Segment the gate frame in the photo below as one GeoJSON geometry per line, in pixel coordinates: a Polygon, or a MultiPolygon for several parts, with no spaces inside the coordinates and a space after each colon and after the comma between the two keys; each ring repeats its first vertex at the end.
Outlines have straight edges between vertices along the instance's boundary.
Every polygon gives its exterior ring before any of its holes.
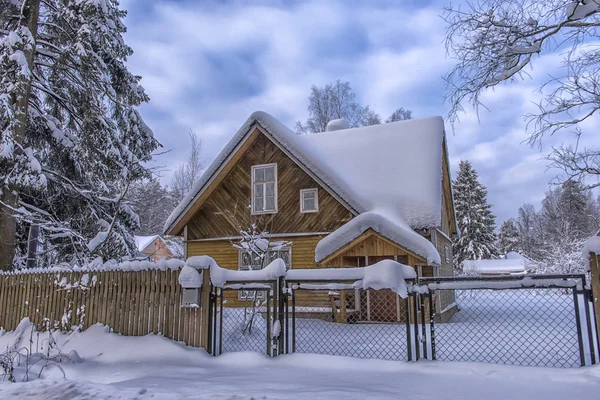
{"type": "MultiPolygon", "coordinates": [[[[431,310],[433,292],[437,290],[496,290],[545,289],[569,289],[572,291],[579,352],[580,366],[586,366],[582,329],[583,329],[579,303],[579,294],[583,296],[585,315],[585,323],[587,330],[588,343],[590,351],[590,357],[591,365],[596,364],[595,344],[598,340],[599,332],[594,336],[592,332],[592,326],[591,315],[589,307],[590,300],[594,298],[591,288],[586,287],[586,274],[529,274],[527,275],[491,276],[469,276],[437,277],[422,277],[418,279],[419,285],[428,286],[428,293],[430,312],[430,343],[432,351],[432,360],[436,360],[435,341],[435,310],[431,310]],[[569,280],[578,280],[574,286],[565,287],[552,284],[541,286],[526,286],[502,289],[502,288],[497,289],[484,287],[478,288],[475,287],[463,289],[429,289],[429,284],[449,282],[500,282],[521,281],[525,276],[534,280],[547,280],[558,279],[566,281],[569,280]]],[[[422,329],[425,336],[426,325],[423,317],[422,322],[422,329]]],[[[424,307],[424,296],[421,296],[421,306],[424,307]]],[[[424,344],[424,350],[426,353],[427,343],[424,344]]]]}

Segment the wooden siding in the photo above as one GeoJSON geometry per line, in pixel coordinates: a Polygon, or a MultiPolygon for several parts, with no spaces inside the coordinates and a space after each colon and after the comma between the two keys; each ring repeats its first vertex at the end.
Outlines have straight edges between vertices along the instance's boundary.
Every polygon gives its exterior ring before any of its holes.
{"type": "Polygon", "coordinates": [[[330,232],[338,228],[350,219],[352,215],[347,209],[305,172],[267,137],[261,133],[253,136],[253,141],[243,155],[201,206],[188,225],[188,239],[220,238],[239,235],[239,231],[255,223],[259,229],[274,233],[330,232]],[[269,163],[277,163],[278,185],[278,213],[252,216],[250,207],[251,199],[251,166],[269,163]],[[314,213],[300,213],[300,189],[318,188],[319,211],[314,213]]]}
{"type": "Polygon", "coordinates": [[[143,255],[144,254],[152,261],[157,261],[161,259],[169,259],[173,257],[173,255],[169,249],[165,244],[160,238],[156,238],[153,242],[148,245],[143,251],[143,255]]]}
{"type": "Polygon", "coordinates": [[[440,228],[446,235],[450,236],[456,233],[457,229],[455,221],[455,217],[452,198],[452,192],[449,168],[447,161],[447,153],[444,139],[442,166],[442,209],[441,211],[442,215],[441,219],[442,223],[440,228]]]}

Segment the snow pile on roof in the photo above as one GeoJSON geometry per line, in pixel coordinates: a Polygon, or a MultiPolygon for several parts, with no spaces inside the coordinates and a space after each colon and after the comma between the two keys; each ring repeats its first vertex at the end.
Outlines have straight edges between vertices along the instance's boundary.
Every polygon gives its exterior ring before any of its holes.
{"type": "Polygon", "coordinates": [[[158,235],[154,235],[150,236],[135,236],[134,238],[137,248],[140,252],[142,252],[151,244],[158,238],[161,237],[158,235]]]}
{"type": "Polygon", "coordinates": [[[221,165],[240,143],[256,122],[305,167],[317,176],[338,196],[359,214],[381,208],[402,218],[415,228],[440,226],[441,222],[442,144],[444,133],[443,118],[437,117],[409,120],[358,128],[298,136],[275,118],[264,112],[254,112],[220,153],[187,195],[170,215],[165,224],[165,232],[170,229],[192,204],[194,199],[218,170],[221,165]]]}
{"type": "Polygon", "coordinates": [[[319,262],[354,240],[370,228],[386,238],[419,255],[426,259],[428,264],[441,264],[441,258],[435,247],[430,241],[413,230],[400,218],[387,217],[375,212],[368,212],[362,214],[351,220],[329,235],[321,240],[317,245],[315,251],[315,260],[319,262]]]}
{"type": "Polygon", "coordinates": [[[350,127],[348,121],[347,121],[343,119],[334,119],[329,122],[326,126],[326,132],[336,131],[338,130],[349,129],[350,127]]]}
{"type": "Polygon", "coordinates": [[[313,288],[346,289],[350,288],[373,289],[377,290],[384,289],[390,289],[405,299],[408,295],[408,290],[406,284],[406,279],[415,279],[417,276],[415,270],[411,267],[392,260],[383,260],[367,267],[343,268],[335,268],[291,270],[287,271],[286,276],[286,280],[291,281],[355,281],[353,285],[343,284],[328,284],[318,285],[302,284],[301,288],[313,288]]]}
{"type": "Polygon", "coordinates": [[[188,265],[185,265],[180,272],[178,279],[180,285],[184,288],[200,288],[202,285],[202,274],[198,272],[198,270],[188,265]]]}
{"type": "Polygon", "coordinates": [[[210,266],[210,278],[213,285],[219,287],[223,287],[228,282],[259,282],[270,281],[286,275],[286,265],[282,259],[279,258],[274,260],[264,268],[259,270],[244,270],[240,271],[234,270],[228,270],[220,267],[216,263],[210,266]]]}
{"type": "Polygon", "coordinates": [[[507,254],[507,258],[503,259],[483,260],[465,260],[463,263],[463,269],[464,273],[469,274],[526,274],[528,266],[532,266],[532,262],[519,254],[514,252],[507,254]]]}
{"type": "Polygon", "coordinates": [[[363,209],[370,211],[383,209],[388,214],[401,217],[413,228],[441,226],[442,172],[442,144],[444,133],[443,121],[441,117],[431,117],[309,135],[299,136],[322,154],[321,160],[331,166],[349,187],[350,191],[362,194],[360,201],[363,209]]]}

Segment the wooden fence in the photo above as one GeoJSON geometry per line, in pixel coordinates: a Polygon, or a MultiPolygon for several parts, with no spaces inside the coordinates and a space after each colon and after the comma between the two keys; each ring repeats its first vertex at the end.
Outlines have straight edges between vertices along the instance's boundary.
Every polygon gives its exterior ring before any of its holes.
{"type": "Polygon", "coordinates": [[[0,275],[0,327],[6,330],[14,330],[23,317],[28,317],[40,329],[51,327],[70,329],[72,325],[79,325],[84,329],[96,323],[101,323],[109,326],[117,333],[129,336],[140,336],[153,333],[197,347],[201,346],[201,315],[200,308],[181,308],[181,287],[178,282],[179,270],[121,271],[117,270],[99,271],[10,274],[0,275]]]}

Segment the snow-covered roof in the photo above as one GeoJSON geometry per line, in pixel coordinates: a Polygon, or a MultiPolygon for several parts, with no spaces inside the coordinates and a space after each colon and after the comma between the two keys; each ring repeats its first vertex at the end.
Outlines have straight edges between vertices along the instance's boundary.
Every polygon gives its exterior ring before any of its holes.
{"type": "Polygon", "coordinates": [[[253,113],[225,147],[166,221],[165,231],[170,231],[191,206],[196,198],[235,149],[250,132],[252,127],[257,123],[304,167],[311,172],[343,202],[357,214],[380,209],[387,215],[394,215],[404,220],[413,228],[437,227],[441,225],[442,153],[444,130],[443,119],[439,116],[308,135],[297,135],[269,114],[259,111],[253,113]]]}
{"type": "Polygon", "coordinates": [[[534,264],[530,260],[516,252],[512,252],[507,254],[506,258],[502,259],[484,260],[465,260],[463,263],[463,271],[468,274],[525,274],[528,268],[534,264]]]}
{"type": "Polygon", "coordinates": [[[351,242],[370,229],[378,233],[382,236],[426,259],[428,264],[441,264],[441,258],[434,245],[427,239],[419,234],[409,227],[405,221],[391,216],[385,216],[375,212],[368,212],[362,214],[351,220],[318,242],[315,251],[315,261],[320,262],[347,244],[351,242]]]}
{"type": "Polygon", "coordinates": [[[134,237],[137,248],[140,252],[142,252],[151,244],[158,238],[160,238],[160,235],[153,235],[149,236],[136,236],[134,237]]]}

